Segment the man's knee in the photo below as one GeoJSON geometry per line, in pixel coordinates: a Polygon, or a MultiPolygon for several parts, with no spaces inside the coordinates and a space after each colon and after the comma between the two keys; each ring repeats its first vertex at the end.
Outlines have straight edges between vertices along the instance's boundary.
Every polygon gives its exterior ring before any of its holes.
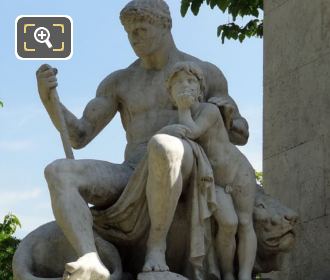
{"type": "Polygon", "coordinates": [[[59,167],[64,160],[60,159],[61,160],[56,160],[53,162],[47,165],[45,169],[44,170],[44,174],[47,181],[51,181],[58,177],[59,173],[59,167]]]}
{"type": "Polygon", "coordinates": [[[69,172],[70,169],[72,169],[72,164],[69,160],[63,159],[58,159],[46,166],[45,171],[44,169],[44,174],[49,186],[51,189],[56,187],[57,188],[65,185],[61,183],[65,178],[65,173],[69,172]]]}
{"type": "Polygon", "coordinates": [[[171,164],[178,162],[178,163],[182,161],[184,152],[184,147],[181,140],[175,137],[168,135],[163,134],[154,135],[150,140],[148,144],[148,153],[149,159],[156,160],[159,162],[171,164]]]}

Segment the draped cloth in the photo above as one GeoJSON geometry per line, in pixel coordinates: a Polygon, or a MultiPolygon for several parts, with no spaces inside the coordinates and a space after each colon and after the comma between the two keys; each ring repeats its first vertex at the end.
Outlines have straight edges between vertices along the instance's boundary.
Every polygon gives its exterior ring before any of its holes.
{"type": "MultiPolygon", "coordinates": [[[[217,207],[214,181],[212,168],[202,148],[197,144],[189,139],[185,139],[192,148],[194,156],[193,170],[190,178],[188,204],[190,222],[189,239],[190,241],[188,254],[189,258],[188,270],[189,277],[197,280],[206,279],[220,279],[213,245],[210,218],[217,207]]],[[[146,187],[148,175],[148,165],[147,156],[145,155],[136,168],[125,189],[120,197],[115,204],[104,210],[92,209],[94,221],[94,228],[102,237],[111,242],[126,244],[133,244],[148,233],[150,225],[146,195],[146,187]]]]}

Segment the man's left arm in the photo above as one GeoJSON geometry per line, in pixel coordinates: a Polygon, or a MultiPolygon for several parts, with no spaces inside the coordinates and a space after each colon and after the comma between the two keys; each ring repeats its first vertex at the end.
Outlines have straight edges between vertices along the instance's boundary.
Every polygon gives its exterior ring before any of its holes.
{"type": "Polygon", "coordinates": [[[247,143],[249,136],[249,128],[246,119],[241,116],[238,108],[234,100],[229,96],[227,82],[222,72],[214,65],[210,63],[205,63],[204,68],[205,73],[206,85],[205,101],[212,103],[218,106],[220,110],[226,126],[230,140],[233,144],[238,145],[244,145],[247,143]]]}

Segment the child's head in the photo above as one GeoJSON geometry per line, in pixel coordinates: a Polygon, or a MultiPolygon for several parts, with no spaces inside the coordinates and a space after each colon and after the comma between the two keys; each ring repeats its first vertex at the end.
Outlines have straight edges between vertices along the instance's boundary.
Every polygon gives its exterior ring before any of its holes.
{"type": "Polygon", "coordinates": [[[199,67],[199,66],[192,62],[177,62],[174,66],[170,73],[166,82],[167,90],[173,103],[177,106],[179,98],[185,98],[190,97],[192,103],[197,101],[201,101],[205,90],[205,81],[202,70],[199,67]]]}

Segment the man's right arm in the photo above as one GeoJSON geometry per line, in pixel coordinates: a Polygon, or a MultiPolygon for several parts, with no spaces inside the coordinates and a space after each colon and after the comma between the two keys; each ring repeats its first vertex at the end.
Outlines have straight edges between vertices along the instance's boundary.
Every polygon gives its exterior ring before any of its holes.
{"type": "MultiPolygon", "coordinates": [[[[110,122],[117,112],[118,103],[113,92],[112,81],[113,77],[110,75],[103,81],[102,81],[97,90],[96,97],[88,103],[84,111],[82,118],[79,119],[73,114],[62,104],[60,104],[68,130],[71,146],[76,149],[82,148],[86,145],[110,122]]],[[[55,127],[59,130],[60,122],[54,108],[51,96],[51,89],[57,87],[57,80],[56,78],[57,70],[47,65],[42,65],[37,72],[38,88],[40,97],[55,127]]]]}

